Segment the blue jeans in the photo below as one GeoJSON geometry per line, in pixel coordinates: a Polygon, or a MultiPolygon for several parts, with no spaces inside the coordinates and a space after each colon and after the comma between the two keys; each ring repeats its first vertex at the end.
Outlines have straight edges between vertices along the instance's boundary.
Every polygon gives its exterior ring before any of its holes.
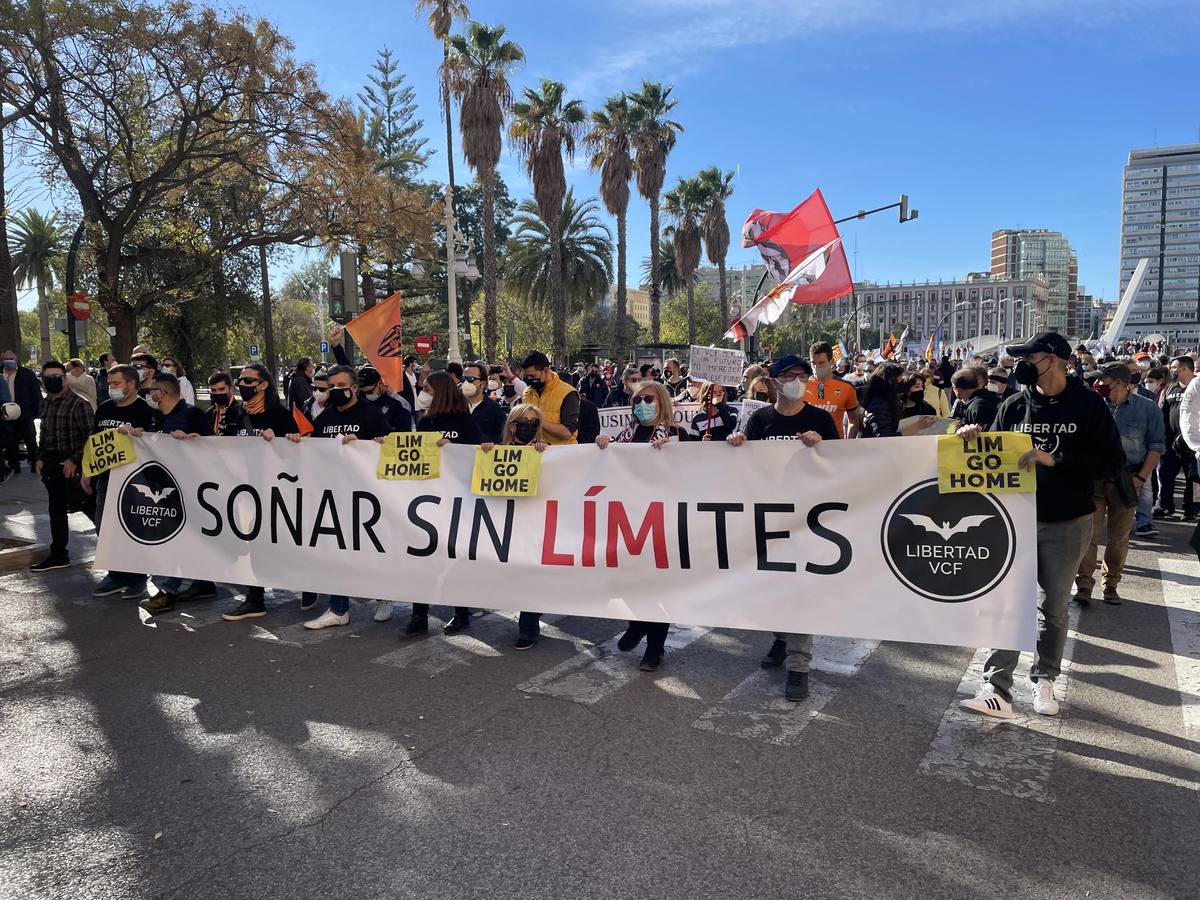
{"type": "Polygon", "coordinates": [[[1192,493],[1196,478],[1195,461],[1190,452],[1185,459],[1174,449],[1169,449],[1163,454],[1158,467],[1158,475],[1160,488],[1158,506],[1168,512],[1176,511],[1175,494],[1176,480],[1181,471],[1184,475],[1183,510],[1184,515],[1192,515],[1195,511],[1192,493]]]}
{"type": "Polygon", "coordinates": [[[1152,523],[1153,496],[1151,480],[1149,478],[1145,483],[1140,493],[1135,515],[1135,529],[1152,523]]]}

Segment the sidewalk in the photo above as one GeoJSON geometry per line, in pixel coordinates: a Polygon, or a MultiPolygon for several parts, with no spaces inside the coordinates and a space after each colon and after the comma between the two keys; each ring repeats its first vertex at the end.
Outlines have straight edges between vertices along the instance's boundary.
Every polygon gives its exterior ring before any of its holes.
{"type": "MultiPolygon", "coordinates": [[[[0,487],[0,572],[27,568],[29,564],[42,558],[49,551],[50,529],[45,490],[39,477],[23,467],[23,471],[0,487]],[[15,546],[10,546],[10,542],[20,542],[15,546]]],[[[69,551],[73,562],[88,562],[95,556],[96,532],[90,520],[80,512],[70,515],[71,532],[69,551]]]]}

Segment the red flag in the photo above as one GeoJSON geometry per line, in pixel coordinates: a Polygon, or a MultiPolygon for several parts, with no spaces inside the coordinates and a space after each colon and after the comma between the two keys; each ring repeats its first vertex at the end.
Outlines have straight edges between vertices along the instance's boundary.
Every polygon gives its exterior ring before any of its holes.
{"type": "Polygon", "coordinates": [[[757,246],[770,273],[779,282],[783,282],[791,272],[816,250],[837,241],[819,278],[809,283],[798,286],[791,296],[791,303],[814,304],[829,302],[853,291],[853,285],[844,250],[839,239],[839,234],[819,189],[790,212],[784,213],[755,209],[743,225],[742,247],[757,246]]]}
{"type": "Polygon", "coordinates": [[[312,424],[300,409],[293,403],[292,408],[293,418],[301,435],[308,435],[312,433],[314,429],[312,424]]]}
{"type": "Polygon", "coordinates": [[[397,292],[364,312],[346,324],[345,328],[380,374],[385,383],[394,391],[401,392],[404,386],[401,311],[401,294],[397,292]]]}
{"type": "Polygon", "coordinates": [[[840,246],[840,239],[836,239],[831,243],[818,248],[791,270],[781,282],[764,296],[731,325],[725,337],[730,339],[741,340],[754,333],[759,324],[773,324],[779,319],[794,300],[796,292],[819,282],[826,270],[829,261],[840,246]]]}

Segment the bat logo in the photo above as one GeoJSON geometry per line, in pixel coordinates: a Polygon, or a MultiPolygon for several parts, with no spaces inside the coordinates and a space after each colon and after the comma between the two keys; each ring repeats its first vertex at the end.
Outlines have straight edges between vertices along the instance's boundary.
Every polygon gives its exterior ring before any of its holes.
{"type": "Polygon", "coordinates": [[[952,527],[948,521],[938,524],[933,518],[924,515],[901,514],[902,517],[932,533],[938,534],[945,542],[955,535],[964,533],[973,528],[994,517],[990,515],[969,515],[962,518],[952,527]]]}
{"type": "Polygon", "coordinates": [[[378,346],[378,355],[386,357],[397,357],[402,356],[403,351],[402,346],[402,330],[401,325],[397,324],[391,327],[388,331],[381,339],[378,346]]]}
{"type": "Polygon", "coordinates": [[[164,487],[161,491],[155,492],[148,485],[137,483],[133,483],[133,488],[150,500],[153,505],[158,506],[165,499],[177,490],[172,487],[164,487]]]}

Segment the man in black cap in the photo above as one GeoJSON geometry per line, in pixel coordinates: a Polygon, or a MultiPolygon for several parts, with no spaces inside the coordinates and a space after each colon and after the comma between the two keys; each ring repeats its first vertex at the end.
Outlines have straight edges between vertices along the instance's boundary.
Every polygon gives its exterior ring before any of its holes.
{"type": "MultiPolygon", "coordinates": [[[[814,447],[823,440],[837,440],[840,436],[832,416],[827,411],[804,400],[808,382],[814,372],[809,362],[795,355],[787,355],[773,364],[770,371],[777,390],[777,399],[774,405],[755,410],[747,420],[745,433],[736,432],[727,438],[728,443],[736,447],[748,440],[777,440],[800,441],[807,447],[814,447]]],[[[761,663],[763,668],[787,667],[785,699],[796,702],[802,701],[809,696],[809,673],[812,657],[813,637],[809,634],[775,633],[773,644],[761,663]]]]}
{"type": "MultiPolygon", "coordinates": [[[[1036,467],[1038,618],[1037,654],[1030,673],[1034,710],[1042,715],[1057,715],[1059,706],[1053,692],[1053,680],[1059,675],[1068,626],[1067,611],[1072,582],[1092,538],[1095,482],[1118,474],[1124,456],[1114,420],[1102,398],[1077,378],[1067,378],[1067,367],[1073,351],[1061,334],[1043,331],[1026,344],[1010,347],[1009,354],[1019,359],[1014,372],[1024,390],[1000,404],[992,430],[1030,433],[1034,446],[1019,462],[1024,467],[1036,467]]],[[[975,697],[959,702],[963,709],[998,718],[1012,718],[1012,685],[1018,650],[994,650],[985,664],[984,685],[975,697]]],[[[964,439],[974,439],[982,429],[969,424],[956,432],[964,439]]]]}
{"type": "Polygon", "coordinates": [[[374,404],[384,416],[393,432],[409,432],[413,430],[413,421],[412,412],[405,401],[390,393],[378,370],[371,366],[365,366],[358,371],[357,380],[361,395],[374,404]]]}

